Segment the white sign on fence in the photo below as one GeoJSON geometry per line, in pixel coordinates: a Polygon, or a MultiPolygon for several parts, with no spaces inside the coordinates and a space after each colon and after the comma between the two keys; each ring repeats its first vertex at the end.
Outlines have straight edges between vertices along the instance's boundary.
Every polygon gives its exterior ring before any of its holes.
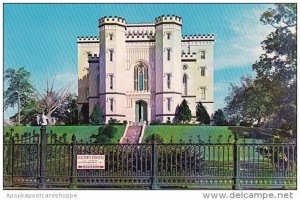
{"type": "Polygon", "coordinates": [[[105,155],[77,155],[77,169],[105,169],[105,155]]]}

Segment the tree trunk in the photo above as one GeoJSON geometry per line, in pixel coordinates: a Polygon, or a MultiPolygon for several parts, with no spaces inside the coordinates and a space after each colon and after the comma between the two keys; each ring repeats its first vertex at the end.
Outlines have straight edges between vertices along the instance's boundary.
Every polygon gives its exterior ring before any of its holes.
{"type": "Polygon", "coordinates": [[[17,95],[18,93],[18,126],[20,126],[20,116],[21,108],[21,104],[20,95],[18,91],[17,95]]]}
{"type": "Polygon", "coordinates": [[[258,125],[262,124],[261,123],[261,117],[260,117],[256,120],[258,121],[257,124],[258,125]]]}
{"type": "Polygon", "coordinates": [[[53,121],[52,120],[51,114],[48,114],[47,117],[48,125],[54,125],[53,121]]]}

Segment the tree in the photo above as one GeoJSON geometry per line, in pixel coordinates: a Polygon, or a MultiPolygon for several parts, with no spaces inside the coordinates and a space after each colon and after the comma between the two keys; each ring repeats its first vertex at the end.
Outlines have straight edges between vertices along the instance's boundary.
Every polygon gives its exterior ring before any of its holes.
{"type": "Polygon", "coordinates": [[[189,122],[191,119],[192,115],[186,100],[184,99],[179,106],[177,106],[175,113],[175,120],[173,121],[180,122],[184,122],[182,123],[189,122]]]}
{"type": "Polygon", "coordinates": [[[90,117],[92,123],[94,124],[98,124],[103,123],[103,117],[101,108],[99,104],[97,104],[95,105],[90,117]]]}
{"type": "Polygon", "coordinates": [[[222,109],[219,109],[214,113],[213,118],[215,125],[219,126],[226,125],[227,125],[227,121],[222,109]]]}
{"type": "Polygon", "coordinates": [[[98,134],[94,134],[90,136],[91,139],[95,139],[94,143],[99,144],[105,144],[112,143],[112,139],[116,133],[118,129],[110,125],[104,125],[106,126],[101,126],[98,130],[98,134]]]}
{"type": "Polygon", "coordinates": [[[256,79],[259,80],[263,79],[268,81],[261,81],[265,88],[272,92],[270,98],[270,102],[268,106],[272,107],[272,111],[269,116],[269,122],[271,123],[271,127],[283,130],[283,132],[291,130],[295,133],[297,124],[296,119],[297,112],[296,111],[297,100],[296,96],[297,80],[297,34],[296,30],[297,22],[297,13],[296,4],[276,4],[275,8],[269,9],[261,15],[261,22],[266,25],[270,25],[275,28],[275,31],[270,33],[267,38],[267,39],[262,42],[262,47],[265,52],[259,58],[252,67],[256,74],[256,79]]]}
{"type": "Polygon", "coordinates": [[[249,76],[241,77],[241,86],[236,86],[238,85],[231,84],[229,89],[230,93],[225,100],[227,105],[224,109],[229,121],[236,123],[243,121],[250,123],[256,122],[259,124],[261,123],[262,119],[266,118],[270,113],[270,105],[268,105],[270,102],[270,96],[273,92],[265,88],[264,83],[268,80],[256,80],[249,76]]]}
{"type": "MultiPolygon", "coordinates": [[[[34,101],[36,100],[31,99],[24,104],[22,109],[20,113],[21,118],[20,119],[20,124],[25,125],[29,124],[32,125],[38,125],[37,118],[37,116],[41,113],[41,109],[39,107],[38,102],[34,101]]],[[[18,113],[16,113],[16,114],[10,117],[10,120],[16,124],[17,122],[18,124],[18,113]]]]}
{"type": "Polygon", "coordinates": [[[82,124],[88,124],[89,122],[89,104],[87,103],[83,103],[82,107],[79,114],[79,123],[82,124]]]}
{"type": "Polygon", "coordinates": [[[204,106],[203,106],[201,102],[197,102],[196,109],[196,121],[198,121],[200,123],[204,124],[208,124],[210,123],[210,119],[209,115],[206,110],[204,106]]]}
{"type": "Polygon", "coordinates": [[[31,99],[33,94],[34,94],[34,88],[31,83],[30,79],[31,75],[24,67],[23,67],[16,69],[10,68],[6,70],[5,71],[4,76],[4,80],[8,82],[8,86],[4,93],[4,109],[6,109],[9,107],[13,107],[17,104],[17,111],[18,109],[17,118],[17,124],[20,125],[21,121],[21,112],[24,105],[31,99]]]}
{"type": "Polygon", "coordinates": [[[181,123],[182,122],[181,115],[181,107],[182,106],[178,105],[177,104],[175,112],[175,116],[173,120],[174,123],[181,123]]]}
{"type": "Polygon", "coordinates": [[[50,125],[53,124],[52,119],[52,114],[60,107],[64,104],[69,94],[68,91],[68,87],[65,87],[56,92],[53,88],[55,81],[55,79],[49,89],[48,80],[47,83],[46,93],[42,94],[38,93],[40,98],[39,103],[40,101],[40,106],[42,107],[44,112],[48,119],[48,122],[50,125]]]}
{"type": "Polygon", "coordinates": [[[67,125],[71,125],[78,124],[78,111],[77,100],[77,96],[74,94],[68,94],[65,100],[60,107],[57,108],[56,111],[53,112],[53,117],[57,118],[58,120],[58,121],[62,122],[67,125]]]}
{"type": "Polygon", "coordinates": [[[256,72],[256,77],[250,81],[247,81],[245,85],[242,79],[242,86],[231,86],[231,91],[226,99],[227,105],[225,109],[229,117],[240,117],[248,124],[247,120],[256,121],[260,124],[266,127],[275,129],[280,131],[282,135],[291,135],[290,132],[295,133],[297,128],[297,114],[296,109],[297,101],[297,65],[297,52],[296,27],[297,23],[296,18],[296,4],[275,4],[275,8],[271,8],[262,14],[260,21],[266,25],[270,25],[275,28],[261,44],[264,52],[252,66],[252,70],[256,72]]]}

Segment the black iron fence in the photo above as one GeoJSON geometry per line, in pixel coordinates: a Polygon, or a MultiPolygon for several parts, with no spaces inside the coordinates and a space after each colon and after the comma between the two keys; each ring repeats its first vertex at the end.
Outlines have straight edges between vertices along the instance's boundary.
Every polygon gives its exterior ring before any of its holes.
{"type": "Polygon", "coordinates": [[[12,188],[29,187],[45,189],[50,188],[113,188],[126,189],[130,188],[159,189],[167,188],[190,189],[199,188],[224,189],[272,189],[277,188],[296,189],[297,165],[297,148],[296,143],[263,143],[257,140],[250,142],[239,140],[236,136],[233,142],[229,139],[223,142],[219,141],[212,143],[211,141],[205,142],[200,139],[196,143],[191,140],[187,143],[178,143],[158,144],[154,141],[150,144],[95,144],[91,141],[87,142],[79,141],[74,134],[71,143],[66,142],[66,134],[58,137],[52,132],[46,134],[46,127],[42,126],[40,134],[34,133],[27,133],[20,136],[11,134],[4,137],[4,188],[12,188]],[[77,155],[105,155],[105,169],[77,169],[77,155]]]}

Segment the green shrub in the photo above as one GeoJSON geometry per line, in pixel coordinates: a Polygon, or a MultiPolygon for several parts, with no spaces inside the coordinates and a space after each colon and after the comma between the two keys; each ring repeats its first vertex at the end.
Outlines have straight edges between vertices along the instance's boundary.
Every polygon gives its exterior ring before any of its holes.
{"type": "Polygon", "coordinates": [[[90,136],[91,139],[95,139],[94,143],[101,144],[106,144],[110,143],[117,131],[117,129],[115,127],[108,125],[104,126],[103,126],[98,129],[98,134],[94,134],[90,136]]]}
{"type": "Polygon", "coordinates": [[[222,109],[219,109],[214,113],[213,118],[215,125],[220,126],[224,126],[228,124],[226,118],[222,109]]]}
{"type": "Polygon", "coordinates": [[[161,121],[158,119],[156,119],[152,121],[151,124],[152,125],[157,125],[161,124],[161,121]]]}
{"type": "Polygon", "coordinates": [[[102,110],[99,104],[97,104],[95,105],[90,117],[92,125],[93,124],[98,124],[103,123],[103,119],[102,110]]]}
{"type": "Polygon", "coordinates": [[[112,124],[110,125],[116,124],[120,124],[120,121],[114,118],[110,118],[108,121],[108,124],[112,124]]]}
{"type": "Polygon", "coordinates": [[[197,102],[196,109],[196,121],[197,121],[202,124],[210,124],[210,119],[209,115],[206,110],[204,106],[203,106],[201,102],[197,102]]]}
{"type": "Polygon", "coordinates": [[[79,114],[79,123],[82,124],[89,124],[89,104],[87,103],[83,103],[82,107],[79,114]]]}
{"type": "Polygon", "coordinates": [[[184,98],[180,105],[179,104],[176,108],[174,121],[175,123],[179,123],[184,122],[182,123],[188,122],[190,121],[192,117],[191,112],[191,110],[190,110],[186,100],[184,98]]]}
{"type": "Polygon", "coordinates": [[[154,140],[157,144],[161,144],[165,142],[164,141],[162,137],[160,135],[156,134],[151,134],[153,135],[149,135],[145,140],[146,141],[144,142],[149,144],[153,142],[153,138],[154,140]]]}

